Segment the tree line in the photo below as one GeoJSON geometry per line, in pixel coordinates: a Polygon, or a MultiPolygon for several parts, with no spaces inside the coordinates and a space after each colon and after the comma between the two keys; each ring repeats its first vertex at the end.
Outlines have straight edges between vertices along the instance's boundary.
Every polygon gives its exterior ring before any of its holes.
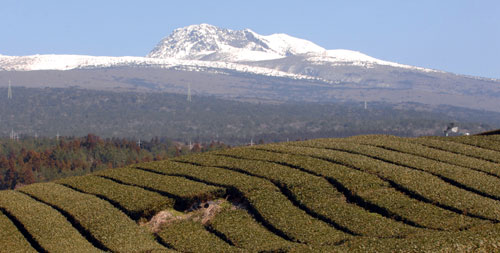
{"type": "Polygon", "coordinates": [[[155,137],[148,141],[140,141],[124,138],[101,138],[93,133],[86,136],[79,137],[40,138],[24,137],[16,140],[8,138],[0,139],[0,189],[11,189],[28,184],[47,181],[69,176],[82,175],[103,169],[121,167],[136,163],[161,160],[172,157],[195,152],[202,152],[210,150],[226,148],[225,144],[220,142],[196,143],[190,146],[183,143],[174,142],[166,138],[155,137]]]}

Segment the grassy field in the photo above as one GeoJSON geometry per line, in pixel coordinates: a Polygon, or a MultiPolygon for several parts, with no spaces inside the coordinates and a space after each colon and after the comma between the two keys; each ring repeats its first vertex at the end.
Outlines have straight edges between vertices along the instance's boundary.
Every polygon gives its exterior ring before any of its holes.
{"type": "Polygon", "coordinates": [[[336,139],[324,139],[242,147],[180,157],[169,160],[138,164],[126,168],[103,170],[90,175],[67,178],[48,183],[35,184],[0,193],[0,252],[210,252],[422,252],[431,251],[454,252],[500,252],[500,136],[436,137],[406,138],[381,135],[373,135],[336,139]]]}

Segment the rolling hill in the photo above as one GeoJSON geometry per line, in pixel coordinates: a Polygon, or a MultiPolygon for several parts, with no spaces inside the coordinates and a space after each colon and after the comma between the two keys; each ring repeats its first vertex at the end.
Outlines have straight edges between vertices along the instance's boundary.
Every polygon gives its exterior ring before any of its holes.
{"type": "Polygon", "coordinates": [[[322,139],[243,147],[179,157],[169,160],[140,164],[125,168],[104,170],[85,176],[65,178],[54,182],[34,184],[14,190],[0,192],[0,252],[175,252],[343,252],[440,251],[451,252],[480,251],[491,252],[500,250],[500,135],[479,136],[406,138],[384,135],[371,135],[336,139],[322,139]]]}

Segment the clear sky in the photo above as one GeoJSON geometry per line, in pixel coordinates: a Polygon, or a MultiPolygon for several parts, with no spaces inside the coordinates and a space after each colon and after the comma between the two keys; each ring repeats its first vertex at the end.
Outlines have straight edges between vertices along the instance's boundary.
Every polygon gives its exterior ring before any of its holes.
{"type": "Polygon", "coordinates": [[[359,51],[377,58],[412,65],[437,69],[455,73],[495,78],[500,78],[500,0],[340,0],[310,0],[306,1],[286,0],[171,1],[88,0],[73,1],[63,0],[0,0],[0,54],[9,55],[53,54],[76,54],[122,56],[144,56],[164,37],[168,35],[176,28],[193,24],[206,23],[230,29],[240,29],[249,28],[260,34],[284,33],[311,41],[328,49],[347,49],[359,51]]]}

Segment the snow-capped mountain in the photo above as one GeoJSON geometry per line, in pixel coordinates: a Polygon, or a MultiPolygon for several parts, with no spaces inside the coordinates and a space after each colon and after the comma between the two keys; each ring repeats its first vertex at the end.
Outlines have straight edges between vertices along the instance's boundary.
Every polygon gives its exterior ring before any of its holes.
{"type": "Polygon", "coordinates": [[[169,36],[161,40],[153,50],[145,57],[134,57],[130,56],[116,57],[77,55],[50,55],[8,56],[0,55],[0,69],[7,70],[27,71],[32,70],[58,70],[81,69],[121,66],[147,66],[167,68],[171,67],[188,66],[192,69],[197,66],[204,68],[223,68],[237,71],[250,72],[257,74],[274,75],[282,77],[322,79],[322,77],[311,75],[311,71],[301,72],[292,67],[285,70],[271,66],[265,62],[285,59],[289,57],[300,57],[302,63],[306,62],[313,67],[318,65],[334,67],[339,66],[358,66],[368,68],[372,68],[376,65],[388,66],[425,71],[434,71],[429,69],[420,68],[377,59],[356,51],[340,49],[332,50],[327,50],[309,41],[297,38],[284,34],[260,35],[248,29],[237,31],[221,28],[206,24],[199,24],[176,29],[169,36]]]}
{"type": "Polygon", "coordinates": [[[130,65],[128,66],[143,65],[160,67],[185,66],[191,66],[222,68],[246,72],[254,72],[258,74],[284,76],[296,78],[322,78],[317,76],[306,77],[310,72],[305,73],[294,71],[293,68],[283,71],[265,64],[252,64],[255,63],[283,59],[294,56],[300,56],[302,60],[312,65],[345,66],[358,66],[371,68],[375,65],[382,65],[427,71],[431,70],[380,60],[356,51],[339,49],[335,50],[327,50],[309,41],[297,38],[284,34],[260,35],[248,29],[237,31],[221,28],[206,24],[199,24],[176,29],[169,36],[161,40],[153,50],[145,57],[133,57],[129,56],[119,57],[76,55],[48,55],[10,56],[0,55],[0,69],[7,70],[27,71],[32,70],[60,70],[97,68],[130,65]],[[257,69],[259,66],[270,70],[257,69]]]}
{"type": "Polygon", "coordinates": [[[443,104],[498,111],[498,99],[500,95],[500,81],[475,77],[469,77],[381,60],[356,51],[341,49],[328,50],[309,41],[282,34],[261,35],[247,29],[237,31],[221,28],[206,24],[200,24],[177,29],[160,41],[146,57],[123,56],[118,57],[75,55],[48,55],[10,56],[0,55],[0,86],[4,85],[11,75],[11,71],[27,77],[22,85],[32,86],[53,85],[59,83],[57,87],[75,86],[84,88],[90,85],[100,88],[105,86],[111,89],[122,87],[133,90],[138,87],[147,90],[174,92],[184,92],[187,83],[193,84],[199,94],[205,94],[242,99],[274,101],[327,101],[364,100],[394,102],[416,102],[437,105],[443,104]],[[37,73],[20,73],[47,70],[83,70],[77,75],[86,80],[77,79],[69,73],[43,74],[46,82],[32,83],[37,73]],[[59,75],[66,75],[72,80],[58,79],[59,75]],[[91,72],[101,78],[90,76],[80,76],[91,72]],[[111,72],[117,74],[107,75],[111,72]]]}
{"type": "Polygon", "coordinates": [[[199,60],[222,61],[236,62],[249,61],[256,61],[277,59],[292,55],[308,53],[323,53],[325,49],[309,41],[295,38],[285,34],[275,34],[267,36],[260,35],[248,29],[237,31],[221,28],[206,24],[200,24],[177,29],[170,35],[162,40],[147,56],[154,58],[173,58],[187,60],[199,60]]]}
{"type": "Polygon", "coordinates": [[[265,36],[256,33],[249,29],[246,29],[238,31],[222,28],[207,24],[199,24],[176,29],[167,37],[161,40],[157,45],[147,56],[151,58],[160,58],[164,59],[171,58],[183,60],[191,60],[237,62],[254,62],[281,59],[291,56],[303,56],[305,60],[318,64],[324,63],[338,65],[353,65],[369,67],[375,64],[430,71],[432,70],[380,60],[361,53],[356,51],[342,49],[332,50],[327,50],[309,41],[293,37],[286,34],[274,34],[265,36]]]}

